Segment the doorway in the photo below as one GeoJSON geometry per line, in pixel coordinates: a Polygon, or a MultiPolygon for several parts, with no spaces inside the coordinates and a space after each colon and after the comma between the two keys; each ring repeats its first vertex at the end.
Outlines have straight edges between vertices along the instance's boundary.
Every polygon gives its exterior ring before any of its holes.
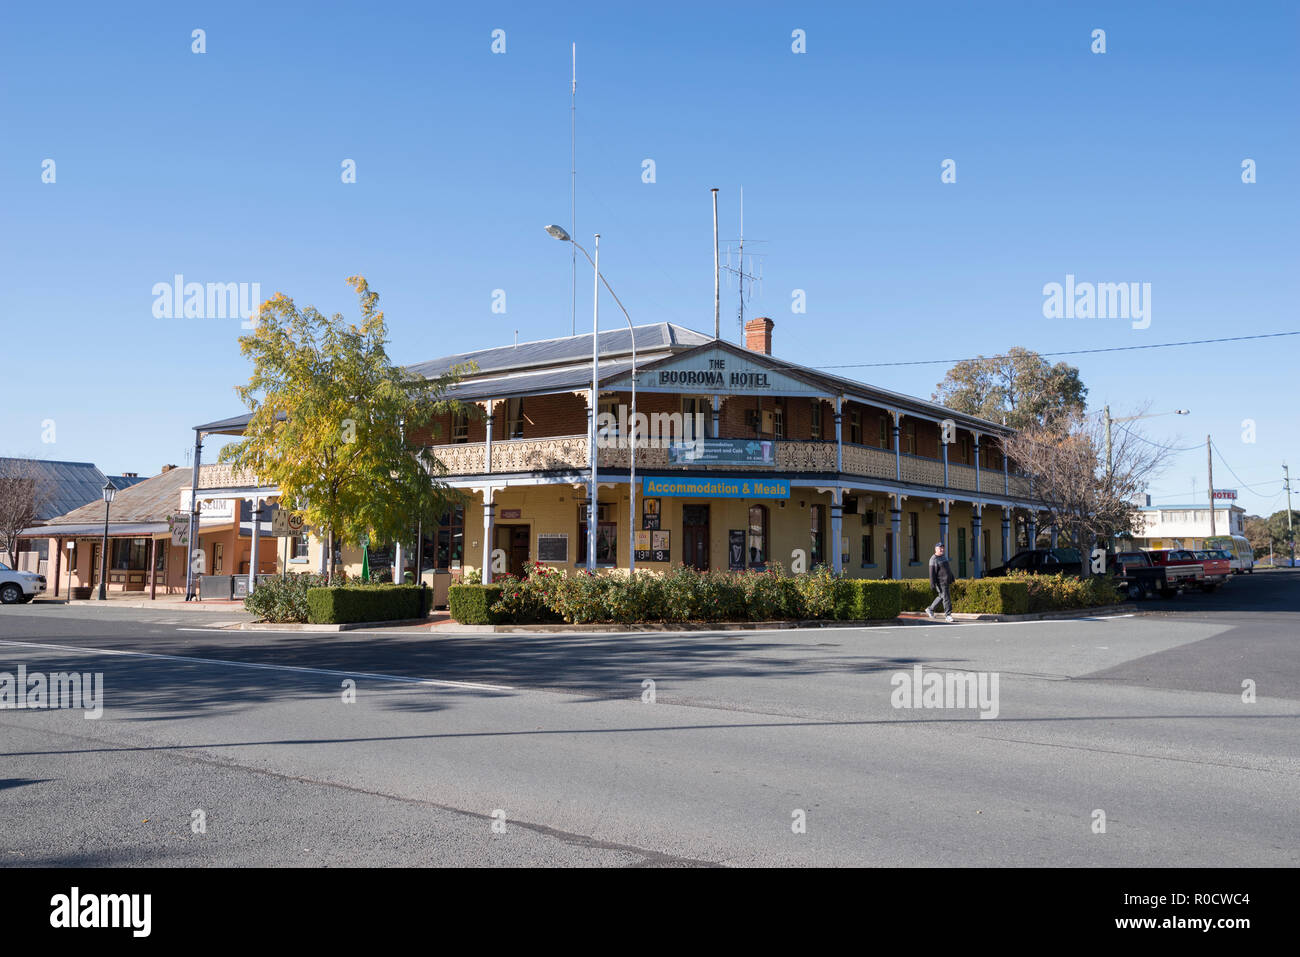
{"type": "Polygon", "coordinates": [[[506,570],[508,574],[521,579],[525,572],[525,567],[530,558],[530,525],[523,525],[496,525],[495,547],[503,550],[506,557],[506,570]]]}
{"type": "Polygon", "coordinates": [[[709,570],[709,505],[682,505],[683,540],[683,562],[701,571],[709,570]]]}
{"type": "Polygon", "coordinates": [[[958,573],[957,578],[967,578],[967,562],[966,529],[960,526],[957,530],[958,573]]]}

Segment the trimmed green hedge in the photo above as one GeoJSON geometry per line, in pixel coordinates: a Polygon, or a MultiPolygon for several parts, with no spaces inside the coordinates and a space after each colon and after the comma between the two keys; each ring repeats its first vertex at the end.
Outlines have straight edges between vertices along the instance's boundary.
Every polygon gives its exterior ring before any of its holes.
{"type": "Polygon", "coordinates": [[[849,619],[892,619],[897,617],[902,609],[903,589],[901,582],[864,579],[853,579],[851,583],[854,594],[849,619]]]}
{"type": "Polygon", "coordinates": [[[495,617],[492,612],[493,607],[501,597],[502,585],[460,584],[449,586],[449,612],[452,619],[460,623],[479,625],[495,623],[495,617]]]}
{"type": "Polygon", "coordinates": [[[1029,588],[1022,582],[1009,581],[1001,578],[985,579],[965,579],[954,582],[951,588],[951,596],[954,612],[977,614],[999,614],[1016,615],[1028,613],[1029,607],[1029,588]]]}
{"type": "Polygon", "coordinates": [[[306,596],[309,624],[333,624],[417,619],[427,616],[432,604],[433,589],[408,585],[383,584],[374,585],[308,588],[306,596]]]}
{"type": "Polygon", "coordinates": [[[923,579],[912,579],[892,580],[901,587],[901,610],[909,612],[923,611],[937,596],[927,577],[923,579]]]}
{"type": "MultiPolygon", "coordinates": [[[[786,619],[885,620],[896,618],[901,611],[922,611],[935,597],[928,579],[883,580],[837,578],[823,570],[795,577],[772,573],[697,572],[682,566],[665,576],[565,575],[551,568],[533,572],[522,580],[510,579],[496,585],[452,585],[449,594],[450,617],[463,624],[517,624],[561,620],[571,623],[661,621],[769,621],[786,619]]],[[[1025,614],[1029,609],[1029,589],[1023,582],[1004,579],[963,579],[952,584],[953,611],[977,614],[1025,614]]]]}

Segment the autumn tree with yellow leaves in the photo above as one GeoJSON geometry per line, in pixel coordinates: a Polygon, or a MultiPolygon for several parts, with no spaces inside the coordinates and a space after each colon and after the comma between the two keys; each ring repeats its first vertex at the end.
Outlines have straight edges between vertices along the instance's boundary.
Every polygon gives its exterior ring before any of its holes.
{"type": "Polygon", "coordinates": [[[446,471],[427,446],[413,442],[412,435],[428,436],[440,418],[449,413],[477,414],[479,409],[445,398],[447,392],[472,366],[461,366],[430,380],[392,364],[386,352],[387,331],[378,296],[360,275],[347,279],[360,298],[361,323],[350,323],[339,313],[326,317],[310,305],[300,311],[292,299],[281,293],[261,305],[253,332],[240,338],[241,353],[254,363],[249,382],[236,391],[253,415],[241,440],[224,447],[219,458],[256,474],[263,483],[278,486],[281,506],[299,515],[326,539],[327,555],[333,556],[335,543],[358,545],[365,536],[374,541],[407,540],[416,521],[435,524],[459,494],[439,478],[446,471]]]}

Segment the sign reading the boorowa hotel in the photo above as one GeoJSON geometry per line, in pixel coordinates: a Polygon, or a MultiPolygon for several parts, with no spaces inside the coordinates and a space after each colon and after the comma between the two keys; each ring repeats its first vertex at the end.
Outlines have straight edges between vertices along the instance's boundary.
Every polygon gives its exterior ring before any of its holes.
{"type": "MultiPolygon", "coordinates": [[[[673,392],[694,391],[702,394],[815,395],[829,396],[824,387],[742,356],[717,348],[691,352],[678,359],[665,360],[663,364],[638,371],[637,388],[641,390],[673,392]]],[[[609,387],[617,389],[622,382],[630,383],[630,378],[623,378],[609,387]]]]}
{"type": "Polygon", "coordinates": [[[643,480],[643,495],[648,496],[681,497],[745,498],[788,499],[790,495],[790,484],[788,480],[757,477],[749,478],[726,478],[711,476],[689,477],[657,477],[645,476],[643,480]]]}

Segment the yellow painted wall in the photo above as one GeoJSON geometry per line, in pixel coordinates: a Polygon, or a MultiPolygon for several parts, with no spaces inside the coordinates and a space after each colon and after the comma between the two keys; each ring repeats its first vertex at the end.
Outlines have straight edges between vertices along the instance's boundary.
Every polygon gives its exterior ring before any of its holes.
{"type": "MultiPolygon", "coordinates": [[[[710,504],[710,567],[726,570],[730,529],[747,529],[749,505],[764,504],[769,508],[769,560],[780,562],[787,572],[792,570],[792,549],[799,548],[811,553],[810,504],[820,504],[824,507],[828,563],[831,555],[830,493],[794,488],[783,506],[779,500],[661,498],[661,529],[671,532],[671,563],[637,562],[637,567],[663,571],[684,560],[681,515],[684,504],[710,504]]],[[[568,536],[568,563],[555,566],[577,571],[579,506],[585,506],[586,492],[571,485],[511,486],[495,492],[496,525],[528,525],[531,561],[537,559],[539,534],[560,533],[568,536]],[[502,512],[518,508],[520,518],[504,518],[502,512]]],[[[903,501],[900,541],[903,578],[927,578],[929,557],[940,535],[939,502],[915,497],[903,501]],[[910,564],[907,515],[916,511],[919,523],[918,562],[910,564]]],[[[843,514],[842,535],[848,556],[843,573],[854,578],[889,578],[889,559],[885,552],[886,535],[891,529],[888,509],[882,511],[886,523],[873,526],[875,567],[861,568],[861,540],[865,515],[843,514]]],[[[483,559],[482,493],[473,493],[465,505],[465,571],[481,570],[483,559]]],[[[629,543],[628,486],[601,486],[598,501],[612,504],[617,527],[618,567],[626,569],[629,543]]],[[[970,556],[972,506],[955,502],[950,514],[949,549],[955,573],[959,567],[957,550],[959,525],[967,528],[967,576],[975,572],[970,556]]],[[[1000,507],[989,506],[984,509],[983,529],[989,533],[989,554],[985,569],[1003,563],[1000,507]]],[[[317,571],[324,543],[312,538],[308,563],[289,566],[294,571],[317,571]]],[[[343,566],[350,576],[360,576],[360,548],[343,547],[343,566]]],[[[639,527],[643,502],[638,494],[636,523],[639,527]]]]}

